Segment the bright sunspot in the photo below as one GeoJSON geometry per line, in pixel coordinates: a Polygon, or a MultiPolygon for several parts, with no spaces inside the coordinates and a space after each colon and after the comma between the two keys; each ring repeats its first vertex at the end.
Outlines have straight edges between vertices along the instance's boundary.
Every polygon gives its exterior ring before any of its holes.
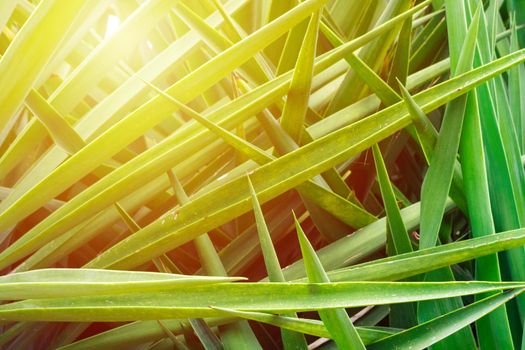
{"type": "Polygon", "coordinates": [[[107,21],[105,36],[106,39],[112,36],[117,30],[120,24],[120,18],[114,15],[109,15],[107,21]]]}

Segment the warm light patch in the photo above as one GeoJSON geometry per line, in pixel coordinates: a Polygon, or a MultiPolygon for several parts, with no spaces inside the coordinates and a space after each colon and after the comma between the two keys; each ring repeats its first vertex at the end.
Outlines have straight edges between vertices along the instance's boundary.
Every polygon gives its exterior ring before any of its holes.
{"type": "Polygon", "coordinates": [[[109,15],[107,21],[105,36],[106,39],[111,37],[117,30],[120,24],[120,18],[114,15],[109,15]]]}

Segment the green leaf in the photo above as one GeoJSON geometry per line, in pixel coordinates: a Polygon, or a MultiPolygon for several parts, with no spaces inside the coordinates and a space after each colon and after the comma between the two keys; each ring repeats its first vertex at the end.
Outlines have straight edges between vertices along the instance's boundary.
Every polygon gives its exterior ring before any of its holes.
{"type": "MultiPolygon", "coordinates": [[[[343,222],[351,226],[355,226],[359,227],[374,220],[373,216],[357,206],[334,193],[328,190],[322,181],[309,181],[298,186],[299,193],[307,200],[307,206],[310,202],[317,205],[343,222]]],[[[224,141],[249,158],[260,164],[267,164],[276,158],[245,140],[208,120],[190,108],[181,103],[163,91],[159,89],[150,83],[143,81],[158,93],[165,97],[187,114],[224,140],[224,141]]],[[[290,137],[284,131],[283,136],[290,137]]],[[[297,149],[295,144],[293,149],[297,149]]]]}
{"type": "MultiPolygon", "coordinates": [[[[463,129],[461,137],[460,150],[461,165],[464,176],[464,187],[467,200],[471,228],[473,237],[477,237],[494,234],[495,230],[491,206],[484,147],[482,136],[481,123],[478,102],[478,95],[475,90],[468,95],[463,129]]],[[[501,345],[506,348],[513,348],[512,338],[506,307],[500,307],[485,317],[478,320],[476,324],[480,349],[490,349],[501,345]]],[[[497,281],[501,281],[501,274],[498,256],[495,254],[476,259],[475,275],[477,279],[497,281]]],[[[480,295],[478,300],[487,296],[480,295]]]]}
{"type": "MultiPolygon", "coordinates": [[[[78,341],[60,348],[61,350],[82,349],[92,349],[97,348],[112,349],[125,347],[130,348],[134,346],[138,346],[144,343],[153,342],[158,340],[166,336],[166,332],[163,328],[159,326],[159,320],[153,321],[139,321],[126,324],[78,341]]],[[[189,327],[187,321],[176,319],[169,319],[160,321],[169,332],[175,336],[180,335],[189,327]]],[[[206,319],[207,324],[211,327],[221,326],[235,321],[237,318],[228,317],[226,318],[216,318],[206,319]]]]}
{"type": "MultiPolygon", "coordinates": [[[[372,148],[373,155],[377,177],[379,183],[381,195],[382,196],[387,218],[387,243],[387,254],[390,255],[412,252],[412,244],[407,231],[403,222],[396,198],[393,191],[385,164],[379,147],[376,143],[372,148]]],[[[405,305],[390,305],[390,325],[398,327],[408,327],[417,323],[416,318],[416,312],[415,305],[411,304],[405,305]]]]}
{"type": "MultiPolygon", "coordinates": [[[[508,0],[506,1],[507,7],[509,12],[515,14],[517,23],[521,24],[525,23],[525,9],[524,4],[520,2],[515,0],[508,0]]],[[[525,37],[523,33],[524,32],[522,32],[518,34],[519,43],[521,46],[525,45],[525,37]]]]}
{"type": "Polygon", "coordinates": [[[501,290],[525,290],[525,175],[523,149],[522,76],[525,71],[520,8],[516,0],[429,0],[375,1],[321,0],[91,1],[64,9],[64,22],[42,24],[50,17],[61,20],[57,0],[3,1],[0,5],[0,71],[5,70],[3,104],[11,110],[0,128],[0,271],[0,344],[11,349],[39,347],[79,349],[163,349],[200,347],[233,349],[296,348],[317,347],[332,349],[396,343],[403,347],[439,349],[519,349],[523,340],[525,297],[521,293],[503,305],[501,290]],[[300,213],[304,232],[299,232],[304,259],[296,248],[291,212],[300,213]],[[434,172],[436,197],[420,196],[422,181],[434,172]],[[413,248],[433,224],[440,229],[433,243],[413,248]],[[433,170],[441,152],[444,172],[433,170]],[[225,276],[245,276],[243,283],[225,276]]]}
{"type": "MultiPolygon", "coordinates": [[[[355,72],[349,71],[335,95],[330,105],[329,112],[333,113],[349,105],[357,100],[357,98],[362,96],[363,92],[364,82],[358,78],[355,72]]],[[[377,72],[384,59],[390,46],[398,35],[401,25],[398,25],[384,35],[381,39],[374,42],[369,45],[362,50],[359,55],[363,62],[377,72]]],[[[410,5],[409,1],[404,1],[388,2],[378,20],[378,24],[383,23],[393,17],[409,9],[410,5]]]]}
{"type": "MultiPolygon", "coordinates": [[[[257,228],[258,235],[263,255],[264,261],[270,282],[285,282],[285,279],[281,269],[277,254],[273,245],[271,237],[266,224],[262,210],[259,203],[254,189],[249,177],[247,176],[252,202],[257,228]]],[[[301,348],[307,348],[307,344],[305,338],[301,334],[294,332],[290,332],[283,329],[281,332],[284,349],[301,348]]],[[[291,314],[290,317],[297,317],[297,314],[291,314]]]]}
{"type": "Polygon", "coordinates": [[[257,226],[257,230],[266,268],[270,282],[283,282],[285,281],[273,243],[264,218],[263,213],[258,200],[257,195],[250,180],[249,176],[247,176],[253,208],[257,226]]]}
{"type": "Polygon", "coordinates": [[[160,321],[157,321],[159,326],[161,327],[164,332],[168,337],[173,344],[176,350],[184,350],[188,349],[182,342],[178,340],[174,334],[165,326],[163,322],[159,320],[160,321]]]}
{"type": "MultiPolygon", "coordinates": [[[[450,312],[464,308],[464,301],[459,297],[450,298],[424,301],[417,303],[417,317],[420,324],[450,312]]],[[[473,332],[471,328],[468,327],[461,329],[433,345],[433,350],[438,350],[458,347],[475,350],[476,348],[476,340],[473,332]]],[[[444,267],[425,274],[424,279],[427,282],[454,281],[455,277],[450,267],[444,267]]],[[[448,231],[447,225],[442,224],[441,231],[448,231]]]]}
{"type": "Polygon", "coordinates": [[[84,15],[88,7],[81,1],[72,1],[65,4],[56,0],[46,0],[38,7],[7,49],[0,60],[0,84],[3,88],[0,93],[0,104],[2,108],[0,115],[0,130],[2,130],[21,106],[47,64],[77,16],[84,15]]]}
{"type": "Polygon", "coordinates": [[[389,349],[424,349],[475,321],[504,304],[522,292],[524,290],[518,290],[505,293],[500,293],[444,315],[404,331],[381,340],[379,342],[369,345],[368,349],[374,350],[389,349]]]}
{"type": "MultiPolygon", "coordinates": [[[[203,269],[210,275],[221,276],[227,276],[225,269],[212,241],[207,233],[204,233],[195,238],[195,243],[203,269]]],[[[249,325],[245,322],[237,322],[226,327],[220,331],[225,348],[234,348],[239,346],[239,344],[243,344],[252,348],[258,348],[259,344],[249,325]]],[[[190,323],[197,333],[205,348],[216,348],[220,344],[215,340],[215,336],[211,331],[208,325],[204,322],[189,319],[190,323]]],[[[168,176],[175,192],[175,196],[181,205],[189,201],[189,199],[181,183],[171,170],[168,170],[168,176]]]]}
{"type": "MultiPolygon", "coordinates": [[[[399,101],[399,97],[395,91],[386,83],[364,62],[354,53],[351,53],[344,58],[352,68],[353,70],[379,98],[384,104],[388,106],[399,101]]],[[[322,22],[321,29],[333,46],[337,47],[342,45],[343,41],[329,28],[322,22]]]]}
{"type": "MultiPolygon", "coordinates": [[[[130,137],[130,130],[134,130],[141,123],[149,123],[153,120],[142,115],[137,121],[128,120],[110,133],[106,135],[108,144],[97,146],[92,142],[36,186],[31,189],[17,188],[10,197],[0,204],[0,210],[10,207],[3,215],[0,226],[4,225],[8,227],[19,219],[38,206],[38,202],[49,196],[54,197],[53,191],[60,192],[67,188],[66,179],[72,177],[76,180],[84,170],[86,166],[97,164],[102,154],[115,145],[116,140],[123,141],[122,137],[130,137]],[[123,125],[131,121],[134,126],[130,129],[123,125]],[[113,133],[117,129],[121,131],[120,137],[113,133]],[[16,198],[17,204],[11,207],[16,198]]],[[[127,178],[127,181],[119,181],[120,191],[111,190],[111,197],[105,196],[97,197],[112,204],[116,201],[114,197],[123,196],[129,192],[130,173],[141,178],[141,183],[145,183],[164,171],[173,164],[167,164],[166,159],[160,156],[170,149],[171,162],[175,162],[172,155],[181,154],[180,150],[176,152],[172,152],[174,145],[188,139],[195,131],[195,125],[190,125],[157,147],[152,148],[121,167],[88,189],[83,194],[89,197],[89,193],[109,188],[111,183],[117,179],[127,178]],[[155,158],[160,164],[150,161],[155,158]],[[138,166],[140,171],[136,172],[138,166]]],[[[262,97],[266,104],[285,91],[287,82],[291,78],[291,74],[287,74],[256,90],[231,102],[223,108],[215,111],[210,119],[221,117],[225,115],[239,116],[239,108],[245,117],[249,116],[255,105],[255,101],[260,105],[262,97]]],[[[337,61],[345,55],[384,32],[422,7],[427,3],[422,3],[411,10],[387,22],[357,39],[320,57],[316,65],[316,71],[321,71],[337,61]]],[[[200,138],[198,142],[184,142],[187,154],[192,154],[204,144],[208,142],[206,138],[200,138]]],[[[34,230],[41,230],[49,224],[55,224],[56,218],[65,218],[64,212],[60,213],[56,212],[47,220],[34,230]]],[[[62,221],[59,225],[75,225],[71,222],[78,223],[84,219],[79,214],[72,216],[68,216],[70,222],[62,221]]],[[[78,206],[73,201],[77,200],[81,203],[87,204],[85,198],[81,195],[75,197],[70,203],[70,209],[78,206]]],[[[100,205],[85,205],[83,209],[93,210],[91,214],[100,212],[100,205]]],[[[160,108],[151,106],[149,112],[162,115],[160,108]]],[[[28,233],[19,244],[34,234],[28,233]]],[[[262,106],[256,106],[257,111],[262,106]]],[[[131,116],[136,117],[135,111],[131,116]]]]}
{"type": "Polygon", "coordinates": [[[203,319],[197,318],[199,319],[190,319],[189,321],[197,336],[206,350],[214,350],[224,349],[220,341],[216,336],[211,330],[210,328],[203,319]]]}
{"type": "Polygon", "coordinates": [[[71,154],[75,153],[85,146],[85,142],[80,136],[69,124],[38,92],[34,90],[31,90],[26,99],[26,103],[29,108],[35,115],[46,127],[50,134],[57,144],[61,146],[64,150],[71,154]]]}
{"type": "Polygon", "coordinates": [[[0,345],[4,346],[4,345],[9,343],[21,333],[25,330],[29,328],[34,325],[30,323],[17,322],[8,329],[4,329],[3,332],[0,336],[0,345]]]}
{"type": "MultiPolygon", "coordinates": [[[[320,317],[336,343],[340,348],[357,349],[365,349],[364,345],[350,319],[345,309],[335,309],[331,310],[318,310],[320,317]]],[[[319,260],[315,253],[315,251],[308,240],[297,219],[294,214],[295,224],[307,275],[310,282],[315,283],[329,283],[330,281],[319,260]]]]}
{"type": "Polygon", "coordinates": [[[293,69],[296,65],[300,50],[303,44],[303,41],[310,22],[310,20],[305,20],[295,27],[290,30],[287,36],[285,44],[279,58],[279,60],[276,71],[277,76],[282,74],[288,71],[293,69]]]}
{"type": "Polygon", "coordinates": [[[89,269],[46,269],[23,272],[0,276],[0,300],[16,300],[34,298],[56,298],[86,295],[98,295],[108,293],[114,294],[123,293],[130,293],[134,291],[145,291],[162,288],[183,288],[195,285],[241,280],[245,278],[194,276],[178,275],[161,273],[95,270],[89,269]]]}
{"type": "MultiPolygon", "coordinates": [[[[174,112],[171,103],[161,103],[163,98],[159,96],[143,105],[111,128],[103,137],[96,138],[95,142],[90,142],[83,150],[67,161],[68,166],[64,165],[52,173],[62,181],[53,181],[53,176],[49,176],[31,190],[41,192],[43,186],[52,197],[56,195],[97,167],[104,160],[115,154],[149,129],[165,119],[167,114],[174,112]]],[[[273,40],[278,35],[296,24],[316,10],[326,0],[309,0],[296,7],[291,11],[233,46],[180,80],[167,91],[171,94],[175,94],[183,102],[187,102],[227,75],[230,71],[250,58],[252,54],[258,51],[273,40]],[[200,91],[196,90],[194,86],[199,86],[200,91]]],[[[11,205],[10,201],[5,201],[0,204],[0,210],[4,210],[11,205]]],[[[32,196],[32,205],[34,211],[38,207],[36,197],[32,196]]],[[[23,192],[22,198],[26,198],[30,192],[23,192]]],[[[87,70],[83,69],[81,75],[87,70]]],[[[37,197],[42,198],[43,193],[37,197]]],[[[169,2],[161,2],[165,5],[169,2]]]]}
{"type": "MultiPolygon", "coordinates": [[[[216,309],[230,314],[234,316],[268,324],[306,334],[327,338],[331,338],[331,335],[325,326],[321,321],[308,319],[296,318],[257,312],[249,312],[230,309],[218,308],[216,309]]],[[[381,330],[373,328],[360,327],[356,327],[357,332],[365,345],[371,343],[388,336],[395,332],[385,330],[381,330]]]]}
{"type": "Polygon", "coordinates": [[[416,251],[382,259],[329,272],[329,276],[332,281],[371,280],[399,280],[417,275],[443,267],[456,264],[480,257],[521,246],[525,241],[525,229],[520,229],[487,236],[480,237],[416,251]]]}
{"type": "MultiPolygon", "coordinates": [[[[200,34],[204,41],[218,53],[226,50],[233,45],[233,42],[224,36],[183,3],[179,2],[174,9],[183,19],[188,26],[200,34]]],[[[247,71],[254,80],[259,83],[263,83],[267,81],[270,76],[255,59],[249,59],[245,65],[247,71]]],[[[227,14],[219,3],[215,2],[214,4],[219,6],[219,11],[221,12],[221,16],[225,19],[225,23],[228,28],[229,18],[227,14]]]]}
{"type": "Polygon", "coordinates": [[[416,130],[416,139],[418,140],[426,160],[429,165],[432,157],[435,144],[438,137],[438,134],[434,127],[426,115],[416,103],[406,88],[399,82],[399,86],[404,100],[413,119],[413,124],[416,130]]]}
{"type": "Polygon", "coordinates": [[[388,85],[392,87],[396,92],[400,93],[401,91],[395,81],[400,81],[402,85],[406,85],[408,75],[412,38],[412,28],[413,24],[416,25],[412,20],[412,18],[408,18],[403,24],[399,35],[394,58],[391,69],[390,69],[387,81],[388,85]]]}
{"type": "MultiPolygon", "coordinates": [[[[351,156],[356,154],[396,131],[408,125],[410,119],[404,103],[400,102],[363,120],[336,131],[274,161],[254,171],[251,178],[260,200],[264,202],[351,156]],[[368,134],[357,135],[356,130],[366,130],[368,134]]],[[[129,266],[145,261],[148,257],[173,248],[192,238],[195,232],[209,230],[250,209],[246,180],[239,177],[200,196],[178,210],[177,220],[157,221],[100,255],[88,267],[129,266]],[[217,201],[210,199],[214,197],[221,199],[217,201]],[[194,210],[202,210],[200,215],[194,210]],[[207,217],[204,221],[197,218],[207,217]],[[220,210],[223,206],[227,211],[220,210]],[[239,191],[240,187],[246,190],[239,191]]],[[[498,72],[525,59],[525,53],[521,51],[495,61],[488,65],[468,72],[452,80],[436,86],[415,96],[415,100],[423,109],[428,111],[456,97],[467,90],[466,86],[474,86],[477,82],[482,83],[498,72]]],[[[7,249],[0,257],[4,259],[9,253],[7,249]]],[[[12,245],[11,251],[17,249],[12,245]]],[[[147,175],[141,172],[141,176],[147,175]]]]}
{"type": "Polygon", "coordinates": [[[340,308],[360,307],[370,305],[379,305],[444,298],[524,287],[524,283],[466,282],[436,282],[432,283],[384,282],[343,282],[339,283],[304,284],[296,283],[249,283],[227,284],[194,287],[186,286],[184,294],[177,290],[170,291],[162,285],[157,292],[147,291],[114,295],[80,296],[73,298],[34,299],[0,305],[0,320],[35,321],[59,321],[76,322],[87,321],[96,322],[180,318],[190,318],[224,316],[224,313],[209,306],[250,311],[260,311],[281,313],[340,308]]]}
{"type": "Polygon", "coordinates": [[[307,110],[313,73],[315,56],[316,50],[320,15],[318,10],[312,15],[301,47],[284,107],[281,118],[281,124],[283,128],[295,141],[299,143],[307,110]]]}
{"type": "Polygon", "coordinates": [[[131,232],[136,232],[140,230],[141,228],[136,222],[129,214],[120,204],[116,203],[115,202],[115,206],[120,216],[123,220],[128,228],[131,232]]]}
{"type": "Polygon", "coordinates": [[[383,199],[387,217],[387,221],[394,246],[397,254],[412,252],[412,244],[409,237],[401,216],[397,202],[392,187],[385,164],[378,145],[374,145],[372,148],[375,165],[381,193],[383,199]]]}
{"type": "MultiPolygon", "coordinates": [[[[451,185],[455,162],[459,147],[460,138],[467,96],[463,96],[450,102],[445,111],[440,133],[435,147],[437,151],[433,153],[428,171],[423,182],[421,193],[422,205],[421,209],[420,248],[426,248],[435,246],[444,210],[444,204],[451,185]]],[[[461,50],[461,55],[455,70],[457,74],[464,73],[472,67],[480,15],[479,10],[473,19],[461,50]]]]}
{"type": "MultiPolygon", "coordinates": [[[[525,74],[524,67],[519,66],[509,71],[508,77],[509,77],[508,87],[509,91],[509,104],[517,136],[519,146],[522,154],[524,153],[525,147],[524,141],[525,139],[524,133],[525,127],[523,123],[525,120],[525,105],[522,101],[522,97],[525,93],[523,90],[525,87],[525,74]]],[[[515,22],[512,23],[511,46],[511,50],[514,51],[519,50],[516,26],[515,22]]]]}
{"type": "MultiPolygon", "coordinates": [[[[523,167],[516,166],[517,152],[517,143],[510,128],[510,113],[508,106],[507,93],[503,90],[505,85],[501,77],[490,83],[481,85],[477,90],[482,136],[485,147],[487,166],[487,176],[489,183],[489,192],[491,199],[491,206],[496,232],[517,228],[522,226],[519,222],[524,222],[523,183],[523,167]]],[[[494,34],[498,26],[497,13],[498,9],[494,7],[489,11],[493,14],[485,20],[485,15],[481,17],[482,30],[478,38],[479,52],[476,58],[476,64],[482,64],[493,59],[494,55],[494,34]]],[[[521,247],[504,253],[501,258],[501,270],[503,278],[523,279],[525,275],[525,270],[519,262],[523,260],[525,253],[521,247]]],[[[525,313],[525,299],[519,295],[516,299],[521,320],[514,319],[511,323],[511,327],[522,327],[525,313]]],[[[509,308],[507,311],[511,319],[517,314],[516,308],[509,308]]],[[[514,344],[518,345],[520,341],[513,330],[514,344]]],[[[477,6],[477,2],[469,1],[471,7],[477,6]]]]}

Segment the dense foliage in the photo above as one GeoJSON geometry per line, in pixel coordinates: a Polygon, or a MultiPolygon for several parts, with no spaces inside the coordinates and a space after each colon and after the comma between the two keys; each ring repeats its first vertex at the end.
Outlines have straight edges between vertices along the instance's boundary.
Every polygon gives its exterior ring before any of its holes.
{"type": "Polygon", "coordinates": [[[0,0],[0,300],[0,348],[11,349],[375,349],[524,349],[525,291],[525,48],[525,2],[516,0],[42,0],[0,0]]]}

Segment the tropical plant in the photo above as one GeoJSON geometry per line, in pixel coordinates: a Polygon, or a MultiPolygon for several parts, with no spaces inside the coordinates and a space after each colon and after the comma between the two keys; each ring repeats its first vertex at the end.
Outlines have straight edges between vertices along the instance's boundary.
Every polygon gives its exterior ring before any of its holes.
{"type": "Polygon", "coordinates": [[[0,5],[0,304],[0,347],[7,349],[335,349],[522,349],[525,308],[525,204],[525,30],[525,2],[515,0],[43,0],[1,0],[0,5]]]}

